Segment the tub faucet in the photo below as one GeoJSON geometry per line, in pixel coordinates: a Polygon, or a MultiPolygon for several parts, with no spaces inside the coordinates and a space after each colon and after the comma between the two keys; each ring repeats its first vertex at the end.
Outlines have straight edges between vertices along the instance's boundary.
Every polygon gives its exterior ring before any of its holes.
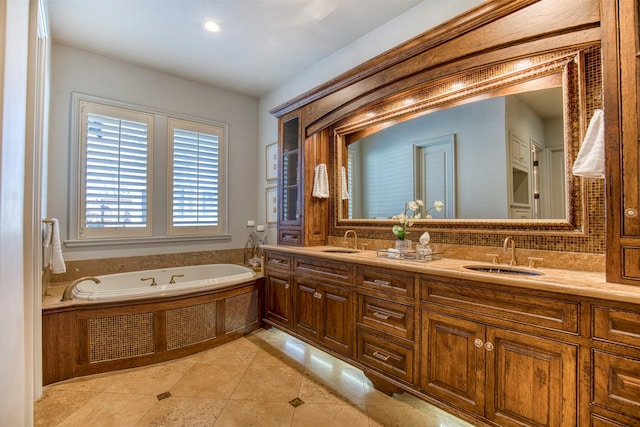
{"type": "Polygon", "coordinates": [[[504,241],[503,246],[503,250],[507,253],[509,244],[510,244],[511,256],[511,260],[509,261],[509,265],[513,266],[517,266],[516,251],[515,242],[512,237],[506,237],[504,241]]]}
{"type": "Polygon", "coordinates": [[[100,283],[100,280],[94,277],[81,277],[83,278],[76,279],[65,288],[61,301],[68,301],[73,299],[73,290],[76,286],[79,283],[86,280],[90,280],[96,283],[96,284],[100,283]]]}
{"type": "Polygon", "coordinates": [[[139,279],[142,281],[146,281],[151,280],[151,282],[150,286],[157,286],[157,284],[154,277],[149,277],[147,278],[143,278],[139,279]]]}
{"type": "Polygon", "coordinates": [[[344,235],[344,239],[345,243],[346,243],[348,236],[348,235],[352,233],[353,235],[354,242],[353,247],[356,251],[357,249],[357,234],[355,230],[351,229],[350,229],[346,231],[344,235]]]}

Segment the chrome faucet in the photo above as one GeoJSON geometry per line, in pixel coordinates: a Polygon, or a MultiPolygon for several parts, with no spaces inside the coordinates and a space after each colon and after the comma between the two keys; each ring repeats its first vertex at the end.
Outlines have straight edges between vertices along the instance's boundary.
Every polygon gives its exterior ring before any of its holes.
{"type": "Polygon", "coordinates": [[[76,285],[81,282],[86,280],[90,280],[96,283],[96,284],[100,283],[100,280],[94,277],[81,277],[83,278],[76,279],[65,288],[61,301],[68,301],[73,299],[73,295],[72,292],[76,285]]]}
{"type": "Polygon", "coordinates": [[[507,252],[509,244],[510,244],[511,256],[511,260],[509,261],[509,265],[513,266],[517,266],[517,261],[515,253],[516,249],[515,241],[514,241],[512,237],[508,237],[504,239],[503,248],[504,252],[507,252]]]}
{"type": "Polygon", "coordinates": [[[353,235],[354,242],[353,247],[356,251],[357,249],[357,234],[355,230],[351,229],[350,229],[346,231],[344,235],[345,243],[346,243],[348,236],[351,232],[353,235]]]}

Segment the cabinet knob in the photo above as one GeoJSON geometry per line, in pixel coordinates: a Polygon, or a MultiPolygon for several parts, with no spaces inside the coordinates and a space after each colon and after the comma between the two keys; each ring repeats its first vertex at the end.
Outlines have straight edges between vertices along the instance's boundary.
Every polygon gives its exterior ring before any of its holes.
{"type": "Polygon", "coordinates": [[[474,345],[479,348],[483,347],[483,341],[481,339],[477,338],[474,341],[474,345]]]}
{"type": "Polygon", "coordinates": [[[635,217],[639,214],[638,213],[637,209],[633,208],[628,208],[626,209],[625,210],[625,215],[628,217],[635,217]]]}
{"type": "Polygon", "coordinates": [[[492,351],[494,349],[494,345],[490,342],[486,342],[484,346],[487,351],[492,351]]]}
{"type": "Polygon", "coordinates": [[[321,299],[322,298],[322,294],[318,292],[314,292],[313,295],[313,297],[317,299],[321,299]]]}
{"type": "Polygon", "coordinates": [[[289,289],[290,288],[290,284],[288,283],[287,282],[284,286],[285,289],[289,289]]]}

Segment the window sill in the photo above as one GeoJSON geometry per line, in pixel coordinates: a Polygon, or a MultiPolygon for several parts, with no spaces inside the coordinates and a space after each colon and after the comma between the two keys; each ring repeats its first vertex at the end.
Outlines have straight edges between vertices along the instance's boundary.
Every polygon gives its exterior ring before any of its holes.
{"type": "Polygon", "coordinates": [[[165,236],[149,237],[127,238],[110,238],[94,239],[72,240],[65,240],[63,244],[67,247],[86,247],[93,246],[116,245],[139,244],[153,244],[162,243],[185,242],[209,242],[213,241],[220,242],[226,242],[231,241],[231,234],[218,234],[220,235],[198,236],[165,236]]]}

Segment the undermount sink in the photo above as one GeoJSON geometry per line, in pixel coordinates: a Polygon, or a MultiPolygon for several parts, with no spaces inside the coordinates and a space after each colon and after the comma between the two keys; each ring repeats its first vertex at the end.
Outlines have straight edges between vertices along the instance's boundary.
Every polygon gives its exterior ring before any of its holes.
{"type": "Polygon", "coordinates": [[[356,253],[359,251],[352,249],[330,248],[331,249],[326,249],[322,250],[322,252],[331,253],[340,253],[345,254],[356,253]]]}
{"type": "Polygon", "coordinates": [[[519,275],[534,276],[543,275],[543,273],[536,271],[514,267],[509,266],[495,265],[464,265],[463,268],[475,271],[490,273],[495,274],[506,274],[519,275]]]}

